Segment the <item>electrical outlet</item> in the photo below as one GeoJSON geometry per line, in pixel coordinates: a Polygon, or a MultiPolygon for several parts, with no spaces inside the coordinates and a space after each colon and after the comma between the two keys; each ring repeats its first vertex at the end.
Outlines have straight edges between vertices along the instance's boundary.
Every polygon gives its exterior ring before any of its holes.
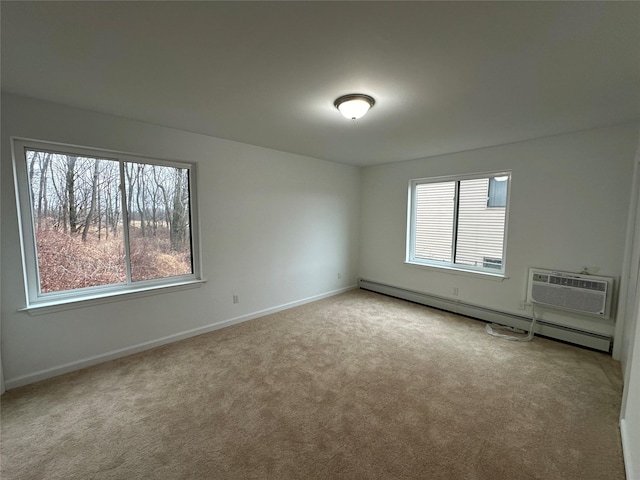
{"type": "Polygon", "coordinates": [[[233,302],[234,304],[238,304],[239,302],[239,295],[235,294],[233,296],[233,302]]]}
{"type": "Polygon", "coordinates": [[[453,294],[454,296],[458,296],[459,294],[459,288],[457,287],[453,287],[453,294]]]}
{"type": "Polygon", "coordinates": [[[339,272],[337,275],[337,279],[341,279],[342,278],[342,274],[339,272]]]}

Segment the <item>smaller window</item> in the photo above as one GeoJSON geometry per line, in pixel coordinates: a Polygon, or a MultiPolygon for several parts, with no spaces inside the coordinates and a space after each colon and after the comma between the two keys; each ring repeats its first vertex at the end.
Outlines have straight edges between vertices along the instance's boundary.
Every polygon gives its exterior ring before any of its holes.
{"type": "Polygon", "coordinates": [[[487,207],[491,208],[502,207],[506,207],[507,199],[507,194],[508,176],[499,176],[490,178],[489,182],[487,207]]]}
{"type": "Polygon", "coordinates": [[[508,186],[510,179],[510,172],[497,172],[492,174],[475,174],[411,180],[409,187],[407,253],[406,259],[408,263],[453,269],[480,272],[492,275],[503,275],[505,270],[505,248],[507,225],[508,186]],[[487,208],[487,206],[502,208],[487,208]]]}

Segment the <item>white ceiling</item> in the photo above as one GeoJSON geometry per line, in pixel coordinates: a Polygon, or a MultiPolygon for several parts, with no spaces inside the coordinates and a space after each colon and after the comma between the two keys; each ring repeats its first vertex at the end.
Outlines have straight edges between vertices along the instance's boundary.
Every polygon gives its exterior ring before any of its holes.
{"type": "Polygon", "coordinates": [[[411,159],[631,121],[640,119],[640,2],[627,2],[219,2],[1,2],[1,81],[5,91],[256,145],[357,165],[369,165],[411,159]],[[354,122],[344,119],[332,105],[335,97],[354,92],[370,94],[378,102],[365,117],[354,122]]]}

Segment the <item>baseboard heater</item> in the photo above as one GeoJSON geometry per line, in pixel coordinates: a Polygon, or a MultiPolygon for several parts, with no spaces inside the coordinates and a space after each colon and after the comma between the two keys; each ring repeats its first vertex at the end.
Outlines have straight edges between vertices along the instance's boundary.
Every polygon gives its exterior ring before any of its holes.
{"type": "MultiPolygon", "coordinates": [[[[531,318],[495,310],[421,292],[406,289],[385,284],[360,278],[357,283],[361,289],[370,291],[428,306],[485,321],[513,327],[528,331],[531,324],[531,318]]],[[[537,320],[535,331],[536,334],[610,353],[611,343],[611,337],[592,333],[544,321],[537,320]]]]}

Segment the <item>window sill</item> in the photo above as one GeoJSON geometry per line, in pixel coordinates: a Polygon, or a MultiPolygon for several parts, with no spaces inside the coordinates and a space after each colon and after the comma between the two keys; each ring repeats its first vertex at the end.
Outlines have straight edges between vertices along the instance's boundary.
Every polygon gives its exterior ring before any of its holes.
{"type": "Polygon", "coordinates": [[[88,307],[96,305],[167,293],[195,288],[199,288],[202,284],[206,283],[206,279],[200,280],[192,280],[166,285],[158,285],[107,293],[103,292],[98,294],[70,298],[50,300],[29,305],[18,311],[27,312],[31,315],[40,315],[58,312],[72,309],[88,307]]]}
{"type": "Polygon", "coordinates": [[[454,267],[442,265],[430,264],[409,261],[407,260],[405,264],[414,267],[424,268],[434,270],[443,273],[455,275],[460,275],[472,277],[481,277],[488,280],[497,281],[501,282],[510,277],[503,273],[495,273],[484,271],[454,267]]]}

